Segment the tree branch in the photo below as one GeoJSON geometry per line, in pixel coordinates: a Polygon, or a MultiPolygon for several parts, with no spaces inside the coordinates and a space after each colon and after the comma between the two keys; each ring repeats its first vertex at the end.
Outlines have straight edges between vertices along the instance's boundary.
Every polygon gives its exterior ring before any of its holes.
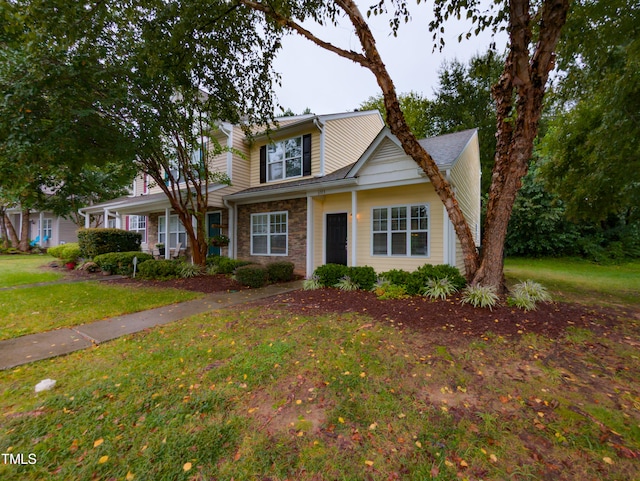
{"type": "Polygon", "coordinates": [[[253,9],[263,12],[267,16],[275,20],[279,25],[295,32],[311,41],[317,45],[340,56],[351,60],[366,68],[370,68],[371,66],[369,59],[361,54],[353,51],[340,48],[319,38],[296,22],[274,10],[273,8],[260,2],[256,2],[251,0],[238,0],[241,4],[253,9]]]}

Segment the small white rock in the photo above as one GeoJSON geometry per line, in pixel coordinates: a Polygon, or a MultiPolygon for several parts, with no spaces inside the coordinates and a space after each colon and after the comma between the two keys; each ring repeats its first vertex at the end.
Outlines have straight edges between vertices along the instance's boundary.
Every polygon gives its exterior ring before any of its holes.
{"type": "Polygon", "coordinates": [[[55,386],[56,382],[56,380],[49,379],[45,379],[38,383],[35,387],[35,392],[38,393],[42,391],[51,390],[55,386]]]}

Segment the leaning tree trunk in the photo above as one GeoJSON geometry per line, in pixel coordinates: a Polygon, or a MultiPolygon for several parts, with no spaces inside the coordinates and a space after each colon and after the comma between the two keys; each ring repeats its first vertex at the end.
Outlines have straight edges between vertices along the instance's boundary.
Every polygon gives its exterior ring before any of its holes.
{"type": "Polygon", "coordinates": [[[23,252],[28,252],[30,248],[29,230],[30,220],[30,213],[29,209],[24,209],[22,212],[22,216],[21,229],[20,240],[18,244],[18,249],[23,252]]]}

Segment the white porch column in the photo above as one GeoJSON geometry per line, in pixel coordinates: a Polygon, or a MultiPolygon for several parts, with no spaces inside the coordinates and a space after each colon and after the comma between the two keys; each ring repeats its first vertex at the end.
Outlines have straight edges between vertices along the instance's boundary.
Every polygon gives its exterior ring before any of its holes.
{"type": "Polygon", "coordinates": [[[105,208],[104,211],[103,227],[108,228],[110,212],[108,208],[105,208]]]}
{"type": "Polygon", "coordinates": [[[85,222],[84,224],[86,229],[90,228],[90,218],[91,214],[87,212],[85,216],[85,222]]]}
{"type": "Polygon", "coordinates": [[[115,216],[115,228],[120,229],[122,228],[122,217],[120,213],[116,211],[115,216]]]}
{"type": "Polygon", "coordinates": [[[39,243],[38,243],[41,248],[44,244],[44,225],[43,227],[44,221],[44,212],[40,212],[39,217],[39,230],[38,228],[39,243]]]}
{"type": "Polygon", "coordinates": [[[168,206],[165,210],[165,259],[170,259],[170,241],[169,235],[170,213],[170,209],[168,206]]]}
{"type": "Polygon", "coordinates": [[[352,220],[351,229],[351,259],[350,266],[357,266],[357,214],[358,210],[357,199],[357,191],[353,190],[351,193],[352,206],[351,207],[351,222],[352,220]]]}
{"type": "Polygon", "coordinates": [[[307,195],[307,217],[306,221],[307,225],[306,256],[306,277],[309,278],[312,276],[314,268],[314,209],[314,202],[313,197],[307,195]]]}

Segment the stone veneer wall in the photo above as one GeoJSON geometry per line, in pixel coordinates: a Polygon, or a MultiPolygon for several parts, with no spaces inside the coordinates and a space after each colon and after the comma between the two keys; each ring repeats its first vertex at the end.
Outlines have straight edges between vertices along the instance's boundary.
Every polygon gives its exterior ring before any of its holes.
{"type": "Polygon", "coordinates": [[[238,240],[237,238],[237,258],[263,264],[276,261],[289,261],[294,263],[296,273],[305,275],[306,271],[307,202],[306,198],[270,202],[264,202],[238,206],[237,223],[238,240]],[[288,211],[288,256],[275,256],[251,255],[251,214],[277,212],[288,211]]]}

